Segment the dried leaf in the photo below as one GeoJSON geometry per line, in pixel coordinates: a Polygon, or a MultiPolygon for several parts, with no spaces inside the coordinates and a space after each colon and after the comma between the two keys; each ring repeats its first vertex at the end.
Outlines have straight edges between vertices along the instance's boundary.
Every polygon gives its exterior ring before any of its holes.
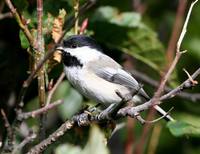
{"type": "Polygon", "coordinates": [[[57,43],[59,39],[62,34],[63,30],[62,30],[64,22],[65,17],[66,15],[66,11],[63,9],[62,8],[59,12],[59,13],[58,17],[54,19],[52,31],[52,37],[55,42],[56,43],[57,43]]]}

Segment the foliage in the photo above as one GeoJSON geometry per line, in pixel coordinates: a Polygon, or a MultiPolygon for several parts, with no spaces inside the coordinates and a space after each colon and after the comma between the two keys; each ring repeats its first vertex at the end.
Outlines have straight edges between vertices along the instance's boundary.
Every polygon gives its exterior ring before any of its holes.
{"type": "MultiPolygon", "coordinates": [[[[159,80],[160,73],[166,65],[166,51],[173,25],[175,21],[176,13],[177,1],[171,2],[160,1],[156,3],[153,1],[144,1],[147,10],[142,14],[132,7],[132,1],[100,0],[94,7],[84,14],[79,17],[79,27],[86,18],[89,18],[88,26],[84,34],[93,36],[106,50],[107,54],[118,60],[123,64],[122,59],[128,54],[133,62],[134,68],[143,72],[155,80],[159,80]]],[[[11,124],[15,118],[14,111],[16,99],[12,102],[18,95],[23,82],[28,76],[35,66],[34,61],[32,57],[35,53],[22,30],[19,30],[17,23],[12,19],[0,20],[0,29],[1,27],[0,36],[0,68],[3,75],[0,76],[0,85],[2,90],[0,92],[0,108],[4,108],[7,113],[11,124]],[[25,52],[28,51],[29,55],[25,52]]],[[[163,122],[166,127],[161,130],[161,137],[157,139],[162,141],[157,144],[158,153],[170,153],[172,149],[178,153],[184,153],[185,150],[194,153],[200,149],[195,145],[200,143],[200,121],[199,104],[195,104],[188,100],[179,98],[175,98],[167,102],[164,108],[167,108],[172,105],[176,107],[172,112],[173,117],[178,121],[168,123],[163,122]],[[187,140],[187,146],[185,146],[187,140]]],[[[80,129],[76,129],[63,137],[64,139],[52,145],[56,154],[66,153],[75,154],[81,153],[88,154],[92,152],[106,154],[115,150],[121,144],[125,147],[124,140],[128,141],[128,137],[132,135],[127,132],[127,128],[122,128],[118,140],[110,139],[109,150],[105,145],[105,137],[106,131],[102,132],[97,126],[92,126],[91,131],[87,128],[80,129]],[[89,137],[84,133],[90,131],[89,137]]],[[[188,78],[181,69],[185,68],[191,73],[200,66],[200,42],[200,28],[200,18],[199,14],[200,8],[200,3],[194,9],[189,25],[188,31],[184,40],[182,49],[189,50],[180,60],[168,85],[177,85],[188,78]]],[[[43,14],[43,34],[46,54],[58,40],[59,35],[63,32],[63,24],[70,15],[74,14],[74,1],[61,0],[63,1],[45,0],[43,14]]],[[[58,86],[53,96],[52,102],[59,99],[64,99],[64,103],[57,108],[48,113],[46,124],[47,133],[49,134],[65,121],[75,114],[79,112],[83,105],[93,103],[85,99],[65,80],[58,86]]],[[[20,13],[23,21],[29,29],[35,40],[37,33],[37,18],[36,1],[18,0],[14,0],[14,5],[20,13]]],[[[25,97],[25,107],[24,111],[30,111],[38,108],[37,82],[32,82],[25,97]]],[[[46,68],[45,76],[46,84],[46,90],[51,80],[56,81],[59,75],[62,71],[62,65],[57,63],[51,58],[45,66],[46,68]]],[[[143,128],[137,121],[135,128],[131,131],[135,134],[136,140],[140,139],[143,128]]],[[[26,120],[28,127],[32,128],[34,131],[40,129],[35,120],[26,120]]],[[[150,95],[156,91],[148,84],[144,87],[150,95]]],[[[2,133],[0,133],[0,140],[5,132],[3,121],[0,121],[0,128],[2,128],[2,133]]],[[[23,134],[17,133],[17,142],[22,142],[23,134]]],[[[74,34],[74,26],[67,33],[65,37],[74,34]]],[[[200,88],[198,87],[189,92],[194,92],[199,93],[200,88]]],[[[80,0],[80,4],[84,4],[86,0],[80,0]]],[[[150,147],[147,143],[143,148],[150,147]]],[[[146,138],[150,139],[151,134],[146,138]]],[[[8,11],[7,7],[3,11],[8,11]]],[[[27,149],[28,145],[22,151],[27,149]]],[[[137,146],[135,141],[134,146],[137,146]]]]}

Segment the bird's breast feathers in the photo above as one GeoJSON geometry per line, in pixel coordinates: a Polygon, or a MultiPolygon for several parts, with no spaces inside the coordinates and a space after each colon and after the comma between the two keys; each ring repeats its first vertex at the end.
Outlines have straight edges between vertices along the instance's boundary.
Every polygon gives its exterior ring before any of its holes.
{"type": "Polygon", "coordinates": [[[106,105],[107,104],[108,105],[113,103],[117,103],[121,101],[121,98],[116,94],[116,90],[117,90],[123,95],[130,93],[128,89],[125,87],[121,85],[110,82],[105,80],[101,78],[95,74],[89,71],[83,67],[83,68],[78,69],[76,68],[65,68],[65,72],[68,79],[73,86],[82,94],[90,99],[91,99],[97,102],[102,103],[106,105]]]}

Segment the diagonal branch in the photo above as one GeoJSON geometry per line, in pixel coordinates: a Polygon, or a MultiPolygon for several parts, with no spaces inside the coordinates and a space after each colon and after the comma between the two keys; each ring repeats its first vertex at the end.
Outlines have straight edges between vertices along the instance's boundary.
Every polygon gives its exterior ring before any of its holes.
{"type": "MultiPolygon", "coordinates": [[[[130,71],[137,80],[140,81],[144,82],[154,87],[158,87],[159,86],[159,82],[151,78],[147,75],[143,73],[136,70],[132,70],[130,71]]],[[[181,98],[190,100],[194,102],[197,102],[195,101],[200,100],[200,93],[190,93],[182,91],[180,92],[182,93],[178,93],[177,96],[181,98]]],[[[167,86],[165,86],[164,89],[165,92],[169,92],[173,89],[167,86]]]]}
{"type": "Polygon", "coordinates": [[[53,109],[59,105],[63,103],[63,100],[58,100],[48,105],[43,107],[44,108],[40,108],[36,110],[29,112],[20,113],[17,117],[17,119],[21,121],[27,119],[31,117],[33,118],[46,112],[52,109],[53,109]]]}
{"type": "MultiPolygon", "coordinates": [[[[55,50],[57,45],[61,42],[62,39],[65,35],[68,30],[74,25],[76,18],[73,16],[69,16],[64,25],[65,30],[58,41],[47,53],[44,57],[44,58],[39,61],[35,69],[36,70],[33,70],[29,76],[26,81],[25,80],[22,86],[22,89],[21,89],[18,101],[19,101],[20,106],[24,105],[23,104],[23,102],[27,89],[36,75],[37,73],[41,68],[46,61],[51,57],[52,57],[53,54],[55,50]]],[[[81,15],[95,4],[96,1],[94,0],[88,0],[81,8],[80,6],[79,12],[79,16],[81,15]]]]}
{"type": "Polygon", "coordinates": [[[0,110],[1,112],[2,118],[4,122],[4,125],[6,129],[8,135],[7,140],[7,145],[4,145],[4,146],[3,150],[7,151],[6,150],[12,151],[12,150],[14,143],[14,136],[13,131],[6,115],[6,114],[3,109],[0,110]]]}
{"type": "Polygon", "coordinates": [[[44,106],[48,106],[49,105],[53,95],[57,88],[64,78],[65,76],[64,72],[62,72],[57,81],[53,87],[50,91],[47,98],[46,105],[44,106]]]}
{"type": "Polygon", "coordinates": [[[20,16],[20,15],[14,7],[11,1],[9,0],[5,0],[5,2],[9,8],[11,12],[15,18],[19,26],[24,33],[27,38],[29,42],[32,47],[35,47],[34,40],[33,35],[32,37],[31,33],[28,28],[26,24],[24,24],[20,16]]]}
{"type": "Polygon", "coordinates": [[[186,52],[187,51],[182,51],[180,50],[181,44],[185,35],[187,30],[187,26],[190,18],[191,12],[193,8],[193,7],[198,0],[197,0],[195,1],[191,4],[191,5],[187,14],[186,21],[185,19],[184,25],[179,38],[177,44],[176,52],[176,56],[173,61],[171,65],[166,73],[163,77],[161,81],[160,85],[157,90],[153,98],[154,99],[153,103],[157,104],[158,99],[164,90],[164,88],[166,84],[166,83],[174,69],[180,58],[182,54],[186,52]]]}
{"type": "MultiPolygon", "coordinates": [[[[71,119],[67,121],[63,124],[54,132],[46,139],[41,142],[37,145],[32,148],[28,153],[29,154],[38,154],[42,152],[46,149],[48,148],[48,146],[52,144],[56,141],[62,136],[69,130],[73,128],[75,125],[76,124],[82,124],[78,126],[85,126],[89,125],[93,122],[97,123],[106,122],[104,121],[108,119],[101,119],[101,122],[98,118],[97,119],[98,115],[92,115],[87,112],[85,112],[78,115],[73,116],[71,119]],[[81,119],[81,123],[80,121],[81,119]]],[[[135,118],[137,118],[135,116],[139,114],[137,113],[144,112],[142,111],[147,110],[153,106],[152,101],[153,101],[151,98],[151,100],[143,104],[139,105],[135,107],[125,107],[119,110],[115,118],[117,118],[129,116],[135,118]]],[[[187,79],[179,86],[170,92],[164,95],[160,98],[160,100],[164,100],[172,98],[172,97],[177,95],[181,91],[184,89],[186,89],[190,88],[194,86],[190,81],[190,79],[187,79]]],[[[199,68],[191,75],[192,79],[194,79],[198,76],[200,75],[200,68],[199,68]]]]}

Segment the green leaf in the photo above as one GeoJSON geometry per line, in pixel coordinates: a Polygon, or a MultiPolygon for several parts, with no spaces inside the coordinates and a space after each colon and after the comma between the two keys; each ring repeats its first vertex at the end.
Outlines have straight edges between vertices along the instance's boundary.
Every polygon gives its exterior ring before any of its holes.
{"type": "Polygon", "coordinates": [[[82,149],[78,146],[74,146],[70,144],[64,144],[57,147],[55,151],[55,154],[65,154],[63,153],[72,154],[94,154],[92,153],[99,154],[108,154],[109,152],[107,147],[106,146],[105,141],[105,137],[103,133],[97,126],[92,126],[87,144],[86,145],[84,148],[85,149],[82,149]]]}
{"type": "Polygon", "coordinates": [[[83,151],[82,150],[82,154],[94,154],[92,153],[99,154],[108,154],[109,152],[106,146],[105,141],[105,137],[104,135],[97,126],[92,126],[91,133],[90,131],[89,139],[83,151]]]}
{"type": "Polygon", "coordinates": [[[139,25],[140,23],[141,18],[140,14],[132,12],[128,12],[120,13],[119,12],[116,8],[108,6],[103,6],[105,7],[100,7],[95,13],[92,19],[94,21],[104,21],[112,23],[120,26],[131,27],[135,27],[139,25]]]}
{"type": "Polygon", "coordinates": [[[177,137],[184,136],[184,135],[194,137],[200,137],[200,127],[198,126],[193,125],[182,121],[178,121],[174,122],[169,122],[167,125],[167,126],[172,134],[177,137]]]}
{"type": "Polygon", "coordinates": [[[140,14],[132,12],[119,12],[115,7],[101,7],[97,9],[92,18],[91,21],[92,22],[90,28],[95,31],[95,36],[97,40],[104,43],[109,47],[117,49],[129,54],[135,58],[141,61],[159,72],[165,63],[164,49],[160,41],[158,40],[157,35],[153,30],[142,22],[140,14]]]}
{"type": "Polygon", "coordinates": [[[81,108],[82,102],[82,96],[75,90],[71,87],[67,81],[63,81],[59,86],[56,91],[54,95],[54,100],[60,99],[64,99],[64,103],[58,107],[59,113],[61,116],[63,120],[65,120],[73,115],[81,108]]]}
{"type": "Polygon", "coordinates": [[[80,147],[68,144],[62,144],[64,145],[60,145],[56,148],[55,153],[56,154],[65,154],[63,153],[72,154],[80,154],[81,152],[81,151],[80,147]]]}
{"type": "Polygon", "coordinates": [[[20,29],[19,35],[21,43],[22,48],[27,49],[29,47],[29,43],[28,40],[22,31],[20,29]]]}

